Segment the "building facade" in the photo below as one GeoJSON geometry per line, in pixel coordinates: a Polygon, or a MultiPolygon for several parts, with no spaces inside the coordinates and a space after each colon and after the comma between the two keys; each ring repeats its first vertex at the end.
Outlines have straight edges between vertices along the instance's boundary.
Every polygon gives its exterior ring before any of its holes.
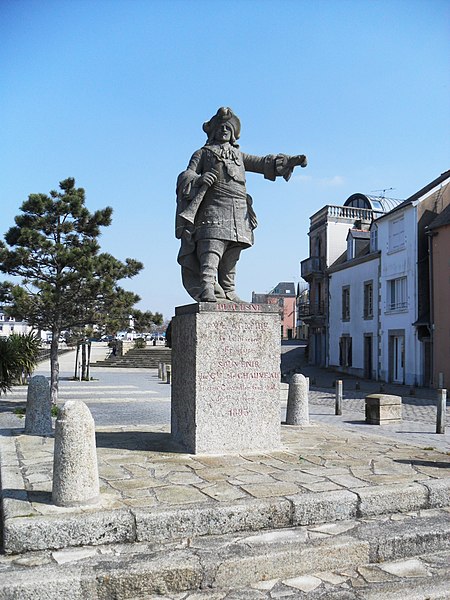
{"type": "Polygon", "coordinates": [[[2,307],[0,307],[0,337],[7,337],[13,333],[20,334],[25,334],[29,333],[32,329],[26,321],[18,320],[14,317],[7,315],[2,307]]]}
{"type": "MultiPolygon", "coordinates": [[[[433,341],[432,348],[432,361],[431,370],[433,387],[450,388],[450,312],[449,308],[450,298],[450,202],[442,213],[431,223],[428,229],[428,238],[430,262],[430,329],[433,341]]],[[[449,194],[449,187],[445,192],[449,194]]]]}
{"type": "MultiPolygon", "coordinates": [[[[381,308],[380,320],[379,377],[384,381],[413,385],[428,386],[437,384],[433,375],[434,335],[436,327],[432,320],[434,301],[430,287],[430,250],[428,234],[431,225],[450,203],[450,171],[447,171],[421,189],[394,209],[377,220],[372,227],[374,237],[377,241],[381,257],[381,270],[379,290],[381,308]]],[[[445,277],[442,262],[434,271],[436,280],[441,283],[445,277]]]]}
{"type": "Polygon", "coordinates": [[[309,350],[308,354],[310,363],[318,366],[328,366],[329,302],[328,269],[347,249],[347,237],[349,230],[354,229],[361,231],[368,231],[373,220],[400,203],[402,201],[386,198],[378,198],[358,193],[350,196],[342,206],[328,204],[310,218],[309,243],[309,258],[301,262],[301,275],[309,285],[309,304],[303,307],[304,314],[299,315],[309,327],[309,333],[308,342],[309,350]]]}
{"type": "Polygon", "coordinates": [[[379,329],[379,318],[378,285],[380,265],[379,252],[370,250],[370,232],[353,229],[349,231],[347,238],[347,251],[328,269],[330,306],[329,307],[329,336],[327,366],[339,371],[370,379],[377,379],[377,353],[379,329]]]}
{"type": "Polygon", "coordinates": [[[450,172],[449,170],[388,212],[376,215],[367,231],[358,220],[349,231],[345,239],[347,247],[333,264],[325,270],[324,278],[328,291],[328,301],[326,309],[327,355],[326,365],[340,371],[388,382],[422,386],[437,386],[449,381],[450,321],[448,306],[450,298],[450,172]]]}
{"type": "Polygon", "coordinates": [[[294,283],[290,282],[281,282],[268,293],[258,293],[252,292],[252,303],[273,304],[279,306],[281,321],[281,327],[280,334],[282,339],[286,340],[295,338],[297,318],[296,309],[296,296],[294,283]]]}

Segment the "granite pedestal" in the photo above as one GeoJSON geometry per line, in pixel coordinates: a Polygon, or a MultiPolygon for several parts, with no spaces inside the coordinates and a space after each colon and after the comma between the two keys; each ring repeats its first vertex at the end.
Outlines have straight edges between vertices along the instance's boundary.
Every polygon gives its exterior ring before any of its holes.
{"type": "Polygon", "coordinates": [[[173,438],[184,446],[187,452],[195,454],[202,453],[215,454],[268,451],[280,448],[280,403],[279,396],[280,374],[280,319],[278,307],[269,305],[225,303],[199,303],[178,307],[172,323],[172,387],[171,428],[173,438]]]}

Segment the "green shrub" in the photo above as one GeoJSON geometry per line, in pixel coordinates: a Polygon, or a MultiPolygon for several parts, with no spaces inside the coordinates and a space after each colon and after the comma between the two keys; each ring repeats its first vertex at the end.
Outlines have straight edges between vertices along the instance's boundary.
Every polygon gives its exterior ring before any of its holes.
{"type": "Polygon", "coordinates": [[[16,356],[10,343],[7,338],[0,337],[0,393],[5,393],[10,389],[14,382],[16,371],[17,373],[17,363],[16,356]]]}

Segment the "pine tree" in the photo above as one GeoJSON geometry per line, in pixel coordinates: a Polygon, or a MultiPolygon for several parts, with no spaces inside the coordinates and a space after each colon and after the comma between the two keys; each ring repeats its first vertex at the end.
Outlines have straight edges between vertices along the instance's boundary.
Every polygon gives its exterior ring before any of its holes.
{"type": "Polygon", "coordinates": [[[11,301],[10,310],[16,317],[25,319],[35,328],[51,330],[51,390],[53,403],[57,401],[59,368],[58,355],[59,338],[62,331],[92,324],[102,324],[109,314],[128,314],[139,298],[136,294],[124,290],[117,284],[120,280],[134,276],[144,267],[139,261],[127,258],[123,263],[107,253],[101,253],[98,241],[101,227],[110,226],[113,209],[109,207],[90,213],[85,206],[85,192],[83,188],[75,188],[75,179],[69,178],[59,183],[60,191],[52,191],[48,194],[31,194],[21,207],[22,214],[15,217],[16,225],[10,228],[4,236],[7,245],[0,241],[0,270],[10,275],[21,277],[21,285],[9,285],[11,301]]]}

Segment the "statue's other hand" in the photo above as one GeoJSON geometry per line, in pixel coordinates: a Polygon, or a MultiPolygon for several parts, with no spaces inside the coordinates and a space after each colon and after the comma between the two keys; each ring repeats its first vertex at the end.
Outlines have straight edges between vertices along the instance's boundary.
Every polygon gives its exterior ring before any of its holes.
{"type": "Polygon", "coordinates": [[[217,175],[213,172],[207,172],[202,175],[202,185],[206,185],[209,187],[213,185],[217,180],[217,175]]]}

